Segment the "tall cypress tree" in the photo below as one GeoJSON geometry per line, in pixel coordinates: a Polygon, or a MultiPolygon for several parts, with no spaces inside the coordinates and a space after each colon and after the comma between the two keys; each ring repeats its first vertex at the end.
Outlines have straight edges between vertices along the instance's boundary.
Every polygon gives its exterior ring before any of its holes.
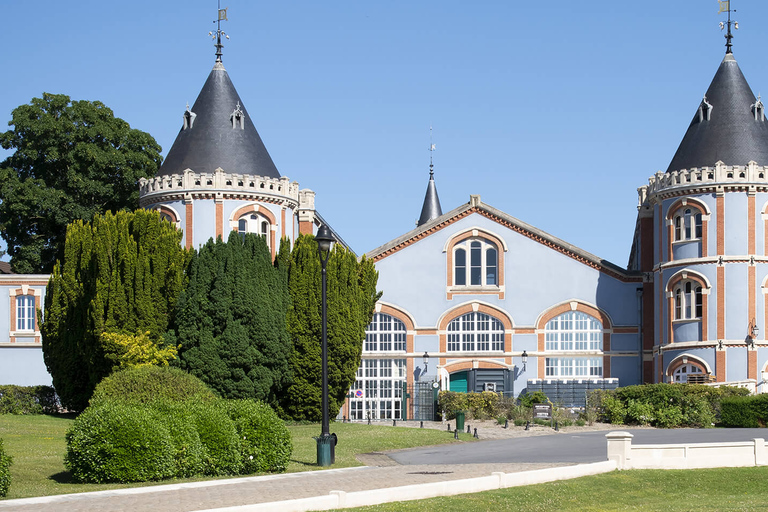
{"type": "Polygon", "coordinates": [[[190,266],[189,284],[179,299],[177,321],[180,366],[198,377],[227,398],[256,398],[275,404],[279,393],[287,384],[290,378],[288,359],[290,347],[286,329],[286,313],[288,305],[288,295],[280,270],[273,265],[264,237],[249,234],[242,237],[234,231],[226,242],[210,240],[202,247],[190,266]]]}
{"type": "Polygon", "coordinates": [[[45,302],[46,315],[41,328],[44,360],[63,405],[69,409],[79,411],[85,407],[96,384],[113,370],[115,362],[105,357],[101,336],[107,331],[136,335],[148,333],[149,338],[160,347],[166,344],[165,334],[173,319],[176,299],[184,284],[185,269],[189,260],[188,252],[180,246],[181,232],[169,223],[161,220],[157,212],[139,210],[133,213],[123,212],[98,215],[90,222],[76,221],[67,228],[63,260],[56,263],[47,288],[45,302]]]}
{"type": "MultiPolygon", "coordinates": [[[[363,258],[358,262],[353,253],[336,244],[327,264],[328,294],[327,301],[328,327],[329,406],[332,414],[339,409],[355,377],[360,362],[365,329],[372,317],[374,306],[380,295],[376,290],[377,274],[371,261],[363,258]]],[[[291,302],[288,314],[288,329],[292,340],[291,365],[293,372],[293,382],[284,397],[283,407],[286,412],[295,419],[317,420],[321,419],[321,265],[314,237],[305,235],[298,238],[292,252],[289,273],[289,287],[291,302]]]]}

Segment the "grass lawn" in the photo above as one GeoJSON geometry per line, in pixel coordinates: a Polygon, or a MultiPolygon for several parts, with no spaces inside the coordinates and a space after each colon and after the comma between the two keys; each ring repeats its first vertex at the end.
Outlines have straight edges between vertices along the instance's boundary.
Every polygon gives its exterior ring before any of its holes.
{"type": "Polygon", "coordinates": [[[696,470],[645,470],[619,471],[571,480],[457,496],[388,504],[346,510],[369,511],[414,511],[433,510],[442,512],[461,511],[515,510],[528,512],[549,511],[605,512],[610,511],[676,512],[691,511],[768,511],[768,467],[751,468],[727,468],[696,470]]]}
{"type": "MultiPolygon", "coordinates": [[[[132,484],[82,484],[72,483],[70,474],[65,469],[63,462],[66,451],[65,434],[73,421],[72,417],[0,415],[0,436],[4,441],[5,452],[15,458],[11,468],[12,482],[7,499],[84,492],[100,490],[162,484],[174,482],[207,480],[211,477],[132,484]]],[[[452,433],[430,429],[396,428],[374,425],[333,423],[330,430],[339,436],[334,468],[358,466],[355,454],[456,442],[452,433]]],[[[289,426],[295,447],[287,472],[294,472],[320,469],[316,464],[316,442],[312,437],[319,435],[321,428],[319,424],[289,426]]],[[[473,441],[471,434],[460,434],[461,441],[473,441]]]]}

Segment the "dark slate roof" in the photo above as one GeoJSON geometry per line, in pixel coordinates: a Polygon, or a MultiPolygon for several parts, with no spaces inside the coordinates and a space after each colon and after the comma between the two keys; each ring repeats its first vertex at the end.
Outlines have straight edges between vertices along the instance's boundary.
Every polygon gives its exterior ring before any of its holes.
{"type": "Polygon", "coordinates": [[[417,222],[417,226],[420,226],[431,220],[436,218],[442,215],[442,211],[432,170],[430,172],[430,176],[426,193],[420,217],[417,222]]]}
{"type": "Polygon", "coordinates": [[[191,110],[195,114],[194,121],[191,128],[182,128],[160,169],[158,175],[180,174],[188,168],[199,173],[212,173],[219,167],[229,173],[255,175],[280,179],[280,174],[272,160],[227,73],[221,62],[217,62],[211,72],[191,110]],[[238,105],[244,116],[244,128],[232,128],[232,116],[238,105]]]}
{"type": "Polygon", "coordinates": [[[768,124],[761,115],[755,120],[753,106],[757,101],[732,54],[726,54],[706,93],[706,102],[712,106],[709,119],[700,120],[698,109],[684,137],[667,170],[672,171],[697,167],[714,166],[719,160],[728,165],[744,165],[753,160],[759,165],[768,165],[768,124]]]}
{"type": "Polygon", "coordinates": [[[0,274],[11,274],[15,273],[11,270],[10,262],[0,261],[0,274]]]}

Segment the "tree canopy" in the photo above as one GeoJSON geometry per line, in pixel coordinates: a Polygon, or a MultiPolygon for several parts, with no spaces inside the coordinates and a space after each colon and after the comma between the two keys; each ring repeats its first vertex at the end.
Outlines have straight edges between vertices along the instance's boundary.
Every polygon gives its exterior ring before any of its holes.
{"type": "Polygon", "coordinates": [[[138,207],[138,179],[154,176],[162,160],[159,145],[149,134],[132,128],[124,120],[115,117],[111,109],[97,101],[72,101],[65,95],[43,93],[42,98],[33,98],[30,103],[14,108],[9,126],[14,128],[0,134],[0,145],[6,150],[16,150],[0,164],[0,233],[7,243],[12,269],[18,273],[49,273],[57,259],[63,258],[67,224],[77,220],[91,221],[96,214],[124,209],[133,210],[138,207]]]}
{"type": "Polygon", "coordinates": [[[185,283],[185,273],[189,260],[189,252],[181,246],[181,232],[168,222],[161,219],[158,212],[139,210],[133,213],[121,212],[95,216],[92,222],[76,221],[67,228],[63,260],[55,264],[46,292],[44,321],[41,326],[43,357],[63,406],[74,411],[84,410],[97,383],[117,368],[145,363],[149,359],[158,359],[158,354],[169,352],[165,335],[173,320],[177,298],[185,283]],[[128,341],[117,349],[114,343],[115,337],[104,333],[118,333],[127,335],[128,341]],[[147,339],[157,346],[157,351],[145,347],[147,339]]]}
{"type": "Polygon", "coordinates": [[[274,405],[291,378],[288,363],[290,344],[286,329],[286,314],[288,306],[288,295],[285,283],[284,272],[273,266],[269,250],[263,237],[253,234],[242,235],[231,231],[227,242],[210,239],[193,258],[189,273],[189,284],[178,301],[177,328],[180,366],[199,378],[226,398],[255,398],[274,405]]]}

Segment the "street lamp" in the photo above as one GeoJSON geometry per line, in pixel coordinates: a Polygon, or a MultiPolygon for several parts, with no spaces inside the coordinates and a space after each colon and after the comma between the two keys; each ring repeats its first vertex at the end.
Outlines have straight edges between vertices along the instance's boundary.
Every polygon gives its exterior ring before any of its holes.
{"type": "Polygon", "coordinates": [[[422,373],[426,373],[428,365],[429,360],[429,356],[426,350],[423,356],[424,372],[422,373]]]}
{"type": "Polygon", "coordinates": [[[329,228],[324,224],[319,229],[315,237],[321,262],[321,283],[322,315],[321,319],[322,327],[322,357],[322,431],[320,437],[316,438],[317,444],[317,462],[319,466],[330,466],[333,462],[333,456],[334,448],[331,443],[335,443],[334,437],[329,434],[328,367],[327,340],[327,283],[326,268],[332,246],[335,240],[329,228]]]}
{"type": "Polygon", "coordinates": [[[523,371],[525,371],[527,367],[528,356],[527,351],[523,351],[522,355],[521,356],[523,367],[523,371]]]}

